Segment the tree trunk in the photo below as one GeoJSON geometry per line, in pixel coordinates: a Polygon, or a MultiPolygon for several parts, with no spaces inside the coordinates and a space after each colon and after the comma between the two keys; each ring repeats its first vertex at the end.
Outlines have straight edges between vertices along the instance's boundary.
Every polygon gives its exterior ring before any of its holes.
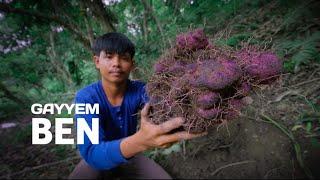
{"type": "MultiPolygon", "coordinates": [[[[146,12],[150,15],[155,22],[158,30],[160,33],[162,38],[163,44],[164,46],[166,43],[164,35],[164,32],[162,26],[162,25],[157,17],[154,12],[152,7],[147,0],[141,0],[142,3],[146,12]]],[[[171,45],[171,42],[168,38],[168,40],[171,45]]]]}
{"type": "Polygon", "coordinates": [[[143,15],[143,33],[144,41],[147,42],[148,38],[148,33],[147,18],[147,14],[146,10],[144,10],[143,15]]]}
{"type": "Polygon", "coordinates": [[[90,22],[89,17],[92,16],[92,12],[91,11],[87,11],[87,7],[85,2],[84,1],[80,1],[80,6],[81,10],[85,12],[84,19],[87,32],[89,41],[90,41],[90,45],[92,48],[94,41],[94,36],[92,27],[90,22]]]}
{"type": "Polygon", "coordinates": [[[68,86],[72,85],[73,83],[71,76],[71,75],[67,69],[66,69],[64,65],[61,61],[57,59],[57,55],[55,49],[54,36],[54,32],[50,32],[50,46],[51,46],[49,50],[48,51],[49,56],[50,60],[50,61],[52,65],[55,69],[57,73],[61,76],[63,80],[67,82],[68,86]]]}
{"type": "Polygon", "coordinates": [[[90,42],[90,46],[92,47],[94,43],[94,39],[93,30],[89,20],[88,21],[88,17],[87,14],[84,18],[87,31],[89,40],[90,42]]]}

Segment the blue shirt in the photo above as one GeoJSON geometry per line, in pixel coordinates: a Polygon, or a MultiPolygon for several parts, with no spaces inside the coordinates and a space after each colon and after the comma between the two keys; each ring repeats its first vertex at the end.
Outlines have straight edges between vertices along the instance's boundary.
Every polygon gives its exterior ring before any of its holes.
{"type": "Polygon", "coordinates": [[[135,81],[127,80],[127,87],[121,106],[112,106],[108,100],[106,95],[103,89],[101,80],[78,91],[75,98],[75,103],[99,104],[99,114],[75,114],[75,118],[85,118],[88,124],[92,129],[92,118],[99,118],[99,144],[92,144],[87,135],[84,136],[84,144],[79,144],[78,146],[80,154],[91,167],[100,170],[111,169],[128,161],[123,156],[120,150],[120,143],[122,139],[135,133],[137,126],[137,111],[142,108],[148,99],[145,89],[145,84],[139,81],[135,81]]]}

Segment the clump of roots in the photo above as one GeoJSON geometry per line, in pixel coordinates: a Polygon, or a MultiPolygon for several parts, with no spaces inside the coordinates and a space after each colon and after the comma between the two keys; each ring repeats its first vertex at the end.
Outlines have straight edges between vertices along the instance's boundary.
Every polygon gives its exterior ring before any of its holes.
{"type": "Polygon", "coordinates": [[[160,124],[174,117],[183,117],[185,120],[183,129],[193,133],[206,131],[209,127],[235,118],[239,114],[241,109],[244,105],[241,99],[249,94],[254,85],[261,83],[268,83],[281,73],[282,63],[273,52],[262,51],[248,47],[238,51],[234,51],[230,49],[218,47],[210,43],[201,28],[194,31],[178,35],[176,39],[176,46],[170,49],[160,57],[154,66],[154,73],[147,84],[147,91],[152,108],[151,117],[151,121],[156,124],[160,124]]]}

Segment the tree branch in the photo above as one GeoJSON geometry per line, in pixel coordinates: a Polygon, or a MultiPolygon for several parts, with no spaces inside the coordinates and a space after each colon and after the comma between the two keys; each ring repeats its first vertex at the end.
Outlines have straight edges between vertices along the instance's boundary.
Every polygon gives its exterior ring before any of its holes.
{"type": "Polygon", "coordinates": [[[55,22],[63,26],[74,34],[79,40],[87,49],[91,49],[90,45],[90,41],[78,30],[75,24],[65,22],[62,18],[62,17],[55,15],[48,15],[41,13],[18,8],[13,8],[8,5],[9,4],[4,3],[0,3],[0,11],[2,11],[8,13],[12,13],[24,15],[28,15],[36,18],[43,21],[48,22],[55,22]]]}
{"type": "Polygon", "coordinates": [[[80,1],[87,6],[95,17],[101,22],[104,29],[104,31],[109,32],[117,31],[113,24],[117,22],[117,20],[116,18],[111,11],[105,8],[104,5],[101,0],[95,0],[91,1],[85,0],[80,1]]]}
{"type": "Polygon", "coordinates": [[[23,101],[18,98],[8,89],[7,88],[0,80],[0,92],[1,90],[4,94],[4,96],[13,101],[19,104],[23,104],[23,101]]]}

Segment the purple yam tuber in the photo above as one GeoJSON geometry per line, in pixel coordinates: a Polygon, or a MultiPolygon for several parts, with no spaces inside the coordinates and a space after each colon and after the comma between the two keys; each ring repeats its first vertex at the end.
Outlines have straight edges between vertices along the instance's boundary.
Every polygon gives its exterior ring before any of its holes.
{"type": "Polygon", "coordinates": [[[239,61],[245,71],[249,76],[260,79],[261,80],[267,79],[273,76],[275,76],[281,73],[282,69],[282,63],[280,59],[273,53],[269,52],[246,51],[241,51],[236,54],[236,55],[239,59],[241,61],[239,61]]]}
{"type": "Polygon", "coordinates": [[[241,99],[230,99],[228,102],[230,108],[234,109],[239,110],[243,107],[243,103],[242,103],[241,99]]]}
{"type": "Polygon", "coordinates": [[[199,64],[196,72],[195,73],[195,79],[193,79],[193,76],[189,76],[190,80],[190,84],[196,86],[200,86],[206,87],[212,90],[217,90],[225,88],[225,87],[230,85],[238,79],[241,75],[241,70],[240,68],[235,62],[226,60],[224,61],[205,60],[199,64]]]}
{"type": "Polygon", "coordinates": [[[204,109],[212,108],[214,105],[214,104],[218,102],[220,98],[219,93],[208,91],[204,91],[206,92],[203,92],[198,95],[196,100],[196,104],[200,107],[204,109]]]}
{"type": "Polygon", "coordinates": [[[166,71],[167,69],[166,65],[165,65],[160,62],[156,62],[158,63],[155,63],[153,67],[154,67],[155,74],[156,73],[162,73],[166,71]]]}
{"type": "Polygon", "coordinates": [[[178,75],[182,75],[184,73],[185,69],[186,69],[184,64],[180,61],[177,61],[174,63],[170,66],[169,65],[168,72],[170,73],[178,75]]]}
{"type": "Polygon", "coordinates": [[[239,93],[244,96],[247,96],[250,92],[252,88],[250,84],[246,82],[242,82],[244,83],[241,83],[240,88],[238,90],[239,93]]]}
{"type": "Polygon", "coordinates": [[[177,36],[176,41],[176,45],[178,49],[185,50],[193,50],[204,49],[207,45],[208,47],[209,42],[203,30],[204,29],[195,29],[197,30],[188,33],[184,33],[177,36]]]}
{"type": "Polygon", "coordinates": [[[196,110],[199,116],[205,119],[213,119],[217,117],[219,117],[217,116],[221,113],[221,109],[217,108],[206,109],[198,108],[196,109],[198,110],[196,110]]]}
{"type": "Polygon", "coordinates": [[[244,105],[241,100],[242,99],[230,99],[228,102],[229,107],[225,114],[224,118],[228,120],[234,119],[235,118],[239,116],[240,115],[240,111],[241,109],[244,105]]]}

